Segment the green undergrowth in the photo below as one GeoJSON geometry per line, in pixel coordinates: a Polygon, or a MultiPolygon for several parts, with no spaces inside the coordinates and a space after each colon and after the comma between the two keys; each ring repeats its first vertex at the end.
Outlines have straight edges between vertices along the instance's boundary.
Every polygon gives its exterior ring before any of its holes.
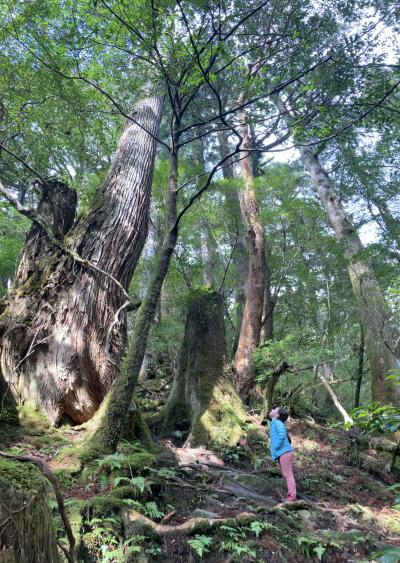
{"type": "MultiPolygon", "coordinates": [[[[77,545],[76,554],[78,563],[118,562],[207,561],[212,563],[225,560],[247,562],[323,561],[321,562],[369,561],[375,553],[377,561],[396,561],[396,546],[394,540],[400,529],[400,519],[392,508],[400,491],[347,462],[344,432],[323,427],[307,428],[294,420],[291,431],[296,450],[295,472],[300,492],[314,498],[308,505],[293,511],[284,507],[268,508],[246,497],[232,497],[220,493],[219,488],[224,487],[225,479],[220,476],[216,479],[206,471],[187,472],[176,465],[176,450],[153,447],[153,442],[123,440],[114,454],[101,456],[76,465],[77,437],[80,433],[65,427],[57,430],[49,428],[46,420],[33,409],[24,407],[20,412],[21,425],[13,445],[14,453],[38,453],[52,458],[52,469],[58,478],[77,545]],[[209,510],[225,520],[213,527],[206,522],[191,532],[164,539],[146,529],[133,532],[126,521],[128,512],[138,513],[158,524],[168,515],[176,514],[167,522],[171,525],[180,524],[193,516],[196,509],[209,510]],[[244,512],[250,515],[244,523],[237,516],[244,512]],[[389,510],[379,513],[385,505],[389,510]]],[[[246,419],[242,427],[247,442],[241,446],[215,444],[212,451],[234,469],[226,480],[268,497],[278,498],[284,487],[278,466],[270,461],[267,455],[267,433],[246,419]]],[[[35,467],[14,462],[3,463],[0,458],[0,481],[19,482],[34,491],[38,472],[35,467]]],[[[46,484],[59,540],[66,541],[64,528],[51,489],[46,484]]]]}

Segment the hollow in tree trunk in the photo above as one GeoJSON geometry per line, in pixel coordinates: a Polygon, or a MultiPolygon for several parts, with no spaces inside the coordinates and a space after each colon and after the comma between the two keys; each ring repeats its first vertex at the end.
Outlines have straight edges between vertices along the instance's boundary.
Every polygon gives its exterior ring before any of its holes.
{"type": "MultiPolygon", "coordinates": [[[[88,421],[96,411],[116,376],[117,366],[124,348],[126,327],[124,315],[114,327],[108,351],[105,350],[108,329],[125,298],[114,282],[102,274],[80,265],[59,251],[50,247],[42,233],[33,225],[28,234],[20,266],[13,286],[0,306],[0,351],[1,371],[11,390],[20,399],[40,404],[55,425],[65,415],[77,422],[88,421]]],[[[107,178],[101,187],[90,210],[73,225],[75,195],[60,182],[51,182],[45,187],[38,213],[52,228],[55,235],[64,241],[73,251],[114,277],[127,289],[142,249],[147,233],[150,191],[156,147],[155,141],[162,114],[162,97],[152,96],[139,101],[133,111],[135,122],[128,120],[122,134],[107,178]]]]}
{"type": "Polygon", "coordinates": [[[187,446],[234,445],[244,433],[243,426],[246,420],[246,414],[241,401],[233,386],[233,382],[226,368],[226,352],[223,301],[219,293],[205,290],[192,293],[189,298],[184,337],[181,349],[178,370],[163,415],[164,425],[167,430],[186,430],[190,433],[186,441],[187,446]]]}

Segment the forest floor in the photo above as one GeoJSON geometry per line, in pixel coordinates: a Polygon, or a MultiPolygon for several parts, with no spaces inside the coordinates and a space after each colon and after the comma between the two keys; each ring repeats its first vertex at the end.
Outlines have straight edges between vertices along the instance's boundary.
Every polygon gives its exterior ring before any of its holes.
{"type": "MultiPolygon", "coordinates": [[[[295,471],[300,501],[286,506],[278,501],[285,492],[278,466],[270,461],[261,428],[257,439],[249,439],[248,446],[215,450],[183,448],[180,434],[159,440],[151,453],[139,443],[122,442],[117,454],[96,460],[81,472],[71,465],[73,454],[60,457],[60,451],[81,439],[82,431],[66,426],[56,429],[49,428],[43,416],[23,408],[20,413],[21,427],[7,427],[0,437],[1,449],[20,455],[29,455],[42,458],[57,475],[77,542],[77,560],[86,562],[103,561],[173,562],[294,561],[319,561],[342,562],[379,560],[388,563],[400,561],[400,511],[395,509],[395,476],[384,474],[385,459],[372,450],[368,452],[370,463],[367,470],[349,458],[349,436],[344,430],[320,425],[311,420],[291,420],[288,424],[296,454],[295,471]]],[[[63,537],[63,528],[54,499],[51,503],[59,537],[63,537]]]]}

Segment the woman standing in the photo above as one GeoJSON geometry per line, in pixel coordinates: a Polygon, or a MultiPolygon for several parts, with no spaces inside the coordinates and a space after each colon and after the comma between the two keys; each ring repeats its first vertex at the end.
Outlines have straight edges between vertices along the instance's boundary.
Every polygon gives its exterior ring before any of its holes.
{"type": "Polygon", "coordinates": [[[289,440],[286,428],[285,423],[288,418],[288,411],[281,407],[279,407],[271,410],[269,414],[270,421],[270,451],[273,461],[279,460],[282,474],[286,480],[287,486],[287,495],[282,502],[293,502],[297,500],[296,489],[296,484],[293,473],[293,448],[289,440]]]}

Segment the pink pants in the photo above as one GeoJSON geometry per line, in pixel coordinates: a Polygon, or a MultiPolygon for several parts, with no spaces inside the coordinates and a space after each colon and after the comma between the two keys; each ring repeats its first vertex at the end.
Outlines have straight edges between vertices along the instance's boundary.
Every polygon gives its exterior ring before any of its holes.
{"type": "Polygon", "coordinates": [[[294,456],[292,451],[280,455],[279,461],[283,477],[286,479],[288,493],[286,498],[290,500],[296,499],[296,485],[293,473],[292,465],[294,456]]]}

